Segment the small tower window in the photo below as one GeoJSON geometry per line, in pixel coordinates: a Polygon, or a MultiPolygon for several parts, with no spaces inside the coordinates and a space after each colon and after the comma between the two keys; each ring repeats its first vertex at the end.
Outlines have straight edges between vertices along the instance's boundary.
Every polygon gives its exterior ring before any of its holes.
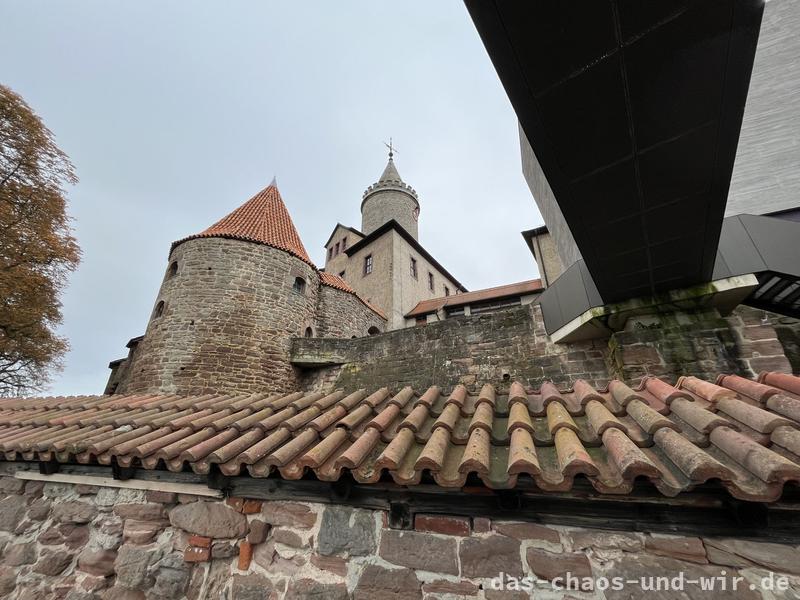
{"type": "Polygon", "coordinates": [[[158,318],[162,316],[164,311],[165,305],[164,301],[163,300],[158,302],[156,306],[154,311],[153,318],[158,318]]]}
{"type": "Polygon", "coordinates": [[[343,252],[347,247],[347,236],[343,237],[341,244],[341,248],[343,252]]]}
{"type": "Polygon", "coordinates": [[[338,241],[335,245],[335,250],[334,255],[338,255],[339,253],[340,244],[338,241]]]}
{"type": "Polygon", "coordinates": [[[373,269],[373,258],[371,254],[364,257],[364,267],[363,272],[365,276],[371,273],[373,269]]]}
{"type": "Polygon", "coordinates": [[[430,291],[434,291],[435,288],[434,283],[434,276],[430,271],[428,274],[428,286],[430,291]]]}
{"type": "Polygon", "coordinates": [[[311,327],[307,327],[305,330],[304,335],[306,338],[310,338],[313,337],[313,330],[311,327]]]}
{"type": "Polygon", "coordinates": [[[373,326],[368,329],[368,335],[372,336],[376,335],[380,333],[380,331],[377,326],[373,326]]]}
{"type": "Polygon", "coordinates": [[[299,294],[304,294],[305,292],[306,284],[305,280],[301,277],[296,277],[294,281],[293,287],[293,291],[299,294]]]}
{"type": "Polygon", "coordinates": [[[178,269],[178,265],[177,261],[173,261],[169,266],[168,268],[167,277],[168,279],[173,277],[177,275],[178,269]]]}
{"type": "Polygon", "coordinates": [[[417,260],[416,259],[412,257],[411,259],[410,268],[410,273],[413,278],[416,279],[418,278],[417,260]]]}
{"type": "Polygon", "coordinates": [[[344,270],[339,273],[339,278],[340,276],[343,280],[345,278],[346,270],[345,272],[344,270]]]}
{"type": "Polygon", "coordinates": [[[333,246],[332,246],[328,248],[328,260],[330,260],[333,256],[333,250],[334,250],[333,246]]]}
{"type": "Polygon", "coordinates": [[[449,296],[450,294],[450,290],[448,286],[444,286],[444,292],[445,296],[449,296]]]}

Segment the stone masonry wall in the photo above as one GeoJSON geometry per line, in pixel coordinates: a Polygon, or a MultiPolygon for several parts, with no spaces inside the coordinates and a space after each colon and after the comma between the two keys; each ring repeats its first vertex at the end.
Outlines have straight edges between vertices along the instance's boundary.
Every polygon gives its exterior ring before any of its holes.
{"type": "Polygon", "coordinates": [[[144,337],[133,356],[126,378],[119,385],[117,393],[145,392],[190,393],[201,394],[219,391],[281,391],[297,388],[296,371],[288,361],[290,338],[302,334],[304,323],[313,322],[319,290],[319,276],[311,266],[285,252],[263,245],[227,239],[206,238],[187,241],[174,248],[168,264],[177,263],[177,274],[167,272],[155,304],[164,302],[162,315],[153,314],[144,337]],[[306,279],[305,294],[293,292],[295,277],[306,279]]]}
{"type": "Polygon", "coordinates": [[[369,308],[353,294],[327,286],[321,286],[316,316],[317,328],[316,335],[324,337],[348,338],[367,336],[370,328],[374,327],[381,331],[386,329],[386,321],[369,308]]]}
{"type": "Polygon", "coordinates": [[[752,377],[765,370],[792,372],[793,351],[790,344],[781,340],[775,327],[762,319],[763,312],[740,306],[730,317],[722,318],[714,309],[629,321],[630,330],[615,333],[610,339],[563,344],[553,344],[545,332],[539,305],[528,305],[475,316],[450,318],[442,322],[390,332],[369,339],[353,340],[294,340],[291,360],[307,365],[316,362],[333,366],[304,369],[303,384],[308,390],[334,385],[347,389],[389,387],[394,390],[409,384],[419,391],[433,384],[448,389],[463,383],[473,392],[486,382],[502,388],[517,380],[537,389],[547,379],[564,388],[570,387],[578,377],[596,386],[603,386],[615,376],[635,385],[647,374],[675,380],[679,375],[693,375],[713,381],[719,373],[732,373],[752,377]]]}
{"type": "Polygon", "coordinates": [[[738,598],[751,599],[796,598],[800,591],[800,565],[797,546],[729,538],[702,538],[555,526],[458,516],[457,506],[449,516],[416,514],[412,530],[390,529],[386,512],[356,509],[341,505],[229,498],[225,501],[171,493],[24,481],[0,477],[0,597],[12,600],[319,600],[453,600],[519,600],[529,598],[619,600],[633,598],[738,598]],[[686,580],[709,577],[739,578],[737,592],[701,592],[697,584],[687,584],[686,593],[644,591],[638,584],[627,584],[621,589],[604,588],[613,577],[652,583],[651,577],[675,578],[682,571],[686,580]],[[762,590],[764,580],[787,586],[782,592],[762,590]]]}

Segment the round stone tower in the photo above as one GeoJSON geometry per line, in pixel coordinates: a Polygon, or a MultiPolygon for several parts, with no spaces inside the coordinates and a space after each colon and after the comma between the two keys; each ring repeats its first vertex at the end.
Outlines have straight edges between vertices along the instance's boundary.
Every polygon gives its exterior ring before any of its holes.
{"type": "Polygon", "coordinates": [[[279,392],[297,389],[297,375],[289,360],[290,338],[302,335],[302,324],[313,320],[319,291],[319,275],[308,256],[274,182],[243,205],[205,231],[173,243],[165,275],[144,337],[130,357],[127,372],[117,389],[117,393],[152,392],[181,394],[279,392]]]}
{"type": "Polygon", "coordinates": [[[393,153],[390,150],[388,163],[379,180],[364,192],[361,208],[362,218],[362,232],[367,235],[393,219],[412,235],[414,239],[418,241],[418,220],[420,208],[416,191],[410,186],[402,181],[393,161],[393,153]]]}

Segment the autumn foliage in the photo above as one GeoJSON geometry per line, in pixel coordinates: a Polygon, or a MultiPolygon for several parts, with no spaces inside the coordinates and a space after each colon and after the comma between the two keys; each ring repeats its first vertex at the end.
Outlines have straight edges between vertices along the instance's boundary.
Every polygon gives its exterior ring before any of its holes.
{"type": "Polygon", "coordinates": [[[59,297],[68,275],[79,263],[80,251],[70,229],[70,220],[66,213],[65,187],[77,181],[73,167],[66,155],[56,146],[52,134],[21,97],[0,84],[0,395],[21,395],[40,389],[54,370],[60,368],[60,360],[67,348],[67,342],[56,334],[55,329],[62,319],[59,297]]]}

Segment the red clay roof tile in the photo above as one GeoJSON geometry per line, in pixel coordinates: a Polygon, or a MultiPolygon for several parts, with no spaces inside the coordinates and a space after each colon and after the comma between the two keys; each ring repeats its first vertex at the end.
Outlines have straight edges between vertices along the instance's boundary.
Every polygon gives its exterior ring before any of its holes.
{"type": "Polygon", "coordinates": [[[286,251],[314,267],[305,249],[276,185],[272,184],[259,192],[246,202],[216,223],[202,232],[187,237],[173,243],[173,248],[186,241],[199,238],[230,238],[258,243],[286,251]]]}
{"type": "Polygon", "coordinates": [[[800,399],[795,395],[800,377],[761,375],[762,384],[731,376],[719,377],[715,384],[685,377],[675,387],[650,377],[636,391],[615,380],[601,390],[579,381],[572,390],[559,390],[550,383],[530,392],[515,381],[506,392],[486,385],[476,395],[459,385],[446,396],[435,385],[419,396],[409,387],[392,396],[385,387],[367,396],[367,391],[278,395],[135,396],[20,399],[0,399],[0,447],[7,460],[53,460],[157,468],[179,471],[188,468],[206,475],[216,463],[223,474],[265,477],[277,471],[284,478],[300,479],[309,468],[323,481],[337,480],[346,469],[359,483],[375,482],[387,474],[402,485],[416,485],[427,472],[439,486],[459,487],[476,478],[491,488],[513,488],[522,475],[543,491],[569,491],[576,476],[584,475],[600,494],[629,494],[636,478],[646,478],[665,495],[674,495],[710,481],[720,482],[735,498],[773,502],[781,496],[784,486],[800,483],[800,399]]]}

